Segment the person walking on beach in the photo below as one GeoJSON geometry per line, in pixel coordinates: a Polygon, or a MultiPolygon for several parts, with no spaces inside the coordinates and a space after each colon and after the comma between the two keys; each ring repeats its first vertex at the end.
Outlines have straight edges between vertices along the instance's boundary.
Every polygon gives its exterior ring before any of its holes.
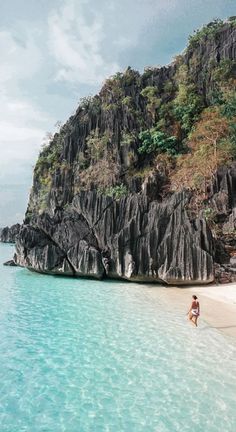
{"type": "Polygon", "coordinates": [[[190,308],[188,312],[189,319],[197,328],[197,321],[200,314],[200,305],[198,299],[196,295],[193,295],[192,298],[192,302],[190,308]]]}

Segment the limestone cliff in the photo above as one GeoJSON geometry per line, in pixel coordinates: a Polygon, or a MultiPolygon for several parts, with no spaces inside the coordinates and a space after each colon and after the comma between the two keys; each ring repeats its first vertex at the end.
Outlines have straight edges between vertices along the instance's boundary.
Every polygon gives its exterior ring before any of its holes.
{"type": "MultiPolygon", "coordinates": [[[[129,68],[106,81],[99,94],[92,98],[83,99],[75,114],[59,130],[48,145],[43,149],[35,166],[33,184],[25,219],[16,243],[16,253],[14,259],[17,264],[39,272],[101,278],[106,277],[149,282],[165,282],[169,284],[208,283],[214,280],[214,266],[219,246],[212,235],[211,228],[203,212],[191,213],[192,190],[175,191],[171,188],[170,169],[175,170],[177,156],[186,152],[186,144],[203,110],[218,103],[215,98],[220,95],[219,80],[235,79],[236,39],[236,23],[234,19],[223,23],[212,23],[203,31],[190,39],[190,43],[184,54],[180,56],[169,66],[160,68],[149,68],[142,74],[129,68]],[[167,168],[167,162],[173,164],[172,168],[167,168]],[[160,158],[164,154],[164,161],[160,158]]],[[[222,212],[221,223],[235,225],[235,189],[236,179],[234,163],[227,167],[218,167],[208,195],[208,205],[219,216],[222,212]]]]}
{"type": "Polygon", "coordinates": [[[1,229],[0,234],[0,241],[4,243],[15,243],[17,235],[19,234],[20,228],[20,224],[16,223],[18,224],[15,224],[10,227],[8,227],[8,226],[1,229]]]}

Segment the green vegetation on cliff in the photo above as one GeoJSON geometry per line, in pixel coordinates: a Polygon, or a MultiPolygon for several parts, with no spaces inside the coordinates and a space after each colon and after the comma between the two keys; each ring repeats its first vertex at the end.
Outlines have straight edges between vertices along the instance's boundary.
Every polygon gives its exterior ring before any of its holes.
{"type": "MultiPolygon", "coordinates": [[[[189,42],[188,49],[192,49],[196,48],[196,47],[207,39],[214,39],[220,31],[224,29],[225,25],[225,21],[224,21],[220,19],[216,19],[194,32],[194,34],[189,37],[189,42]]],[[[236,18],[235,16],[228,18],[228,22],[232,27],[236,27],[236,18]]]]}
{"type": "Polygon", "coordinates": [[[43,211],[51,201],[56,206],[65,206],[71,203],[74,196],[82,190],[98,189],[101,193],[120,199],[128,193],[141,191],[142,184],[149,175],[154,173],[158,179],[159,190],[158,199],[166,193],[184,188],[192,190],[194,207],[198,212],[207,200],[216,170],[222,165],[230,163],[236,156],[236,64],[235,51],[236,35],[236,18],[232,17],[226,22],[216,20],[203,27],[189,38],[189,45],[184,53],[176,58],[170,66],[159,68],[149,68],[142,74],[128,67],[124,73],[119,72],[106,80],[99,94],[94,97],[83,98],[76,112],[41,151],[34,172],[34,183],[28,211],[43,211]]]}

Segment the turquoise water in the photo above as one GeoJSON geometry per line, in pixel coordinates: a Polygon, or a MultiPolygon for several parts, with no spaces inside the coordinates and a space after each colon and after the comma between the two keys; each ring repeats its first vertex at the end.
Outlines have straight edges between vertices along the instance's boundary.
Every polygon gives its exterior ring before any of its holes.
{"type": "MultiPolygon", "coordinates": [[[[101,282],[40,275],[23,269],[0,266],[1,275],[0,296],[0,432],[88,432],[175,432],[179,431],[218,432],[234,432],[236,428],[236,347],[232,342],[201,321],[198,329],[192,328],[178,310],[173,314],[157,287],[144,287],[136,284],[101,282]]],[[[10,258],[13,250],[12,246],[0,244],[0,262],[10,258]]]]}

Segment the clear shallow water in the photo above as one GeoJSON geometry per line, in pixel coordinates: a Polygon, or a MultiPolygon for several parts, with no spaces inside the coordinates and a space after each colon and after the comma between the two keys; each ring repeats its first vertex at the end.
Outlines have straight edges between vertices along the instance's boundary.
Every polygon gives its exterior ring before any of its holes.
{"type": "MultiPolygon", "coordinates": [[[[179,313],[173,314],[161,294],[154,297],[153,293],[158,287],[149,288],[130,284],[92,281],[39,275],[23,269],[0,266],[1,283],[0,290],[0,432],[88,432],[183,432],[187,431],[210,432],[234,432],[236,428],[236,348],[233,342],[202,323],[197,330],[186,323],[186,318],[179,313]]],[[[9,258],[13,250],[11,246],[0,244],[0,263],[9,258]]]]}

